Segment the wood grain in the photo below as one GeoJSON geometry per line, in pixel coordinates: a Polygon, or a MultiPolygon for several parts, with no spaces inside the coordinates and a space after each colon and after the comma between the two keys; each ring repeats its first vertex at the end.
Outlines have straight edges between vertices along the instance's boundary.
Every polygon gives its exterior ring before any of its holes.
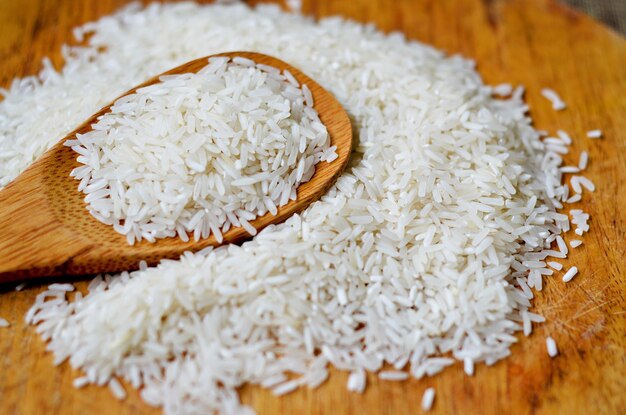
{"type": "MultiPolygon", "coordinates": [[[[197,241],[190,234],[190,241],[184,242],[178,238],[164,238],[153,243],[143,240],[130,247],[125,237],[94,218],[87,210],[84,195],[77,190],[78,182],[68,175],[75,168],[82,165],[76,161],[77,154],[63,143],[68,139],[74,139],[77,134],[86,134],[103,114],[108,113],[116,99],[93,115],[49,150],[4,189],[0,190],[0,257],[0,283],[27,280],[43,277],[93,274],[137,269],[139,262],[144,260],[149,265],[155,265],[162,259],[177,259],[186,251],[198,251],[206,247],[240,242],[253,237],[241,227],[233,227],[223,234],[223,239],[220,243],[213,234],[208,238],[197,241]]],[[[316,165],[315,172],[309,181],[298,186],[296,199],[277,209],[276,215],[268,213],[249,222],[258,232],[270,224],[279,223],[300,212],[323,195],[346,167],[352,148],[352,127],[347,114],[339,102],[327,91],[297,68],[272,56],[249,52],[235,51],[212,56],[217,57],[242,57],[283,70],[289,70],[301,85],[307,85],[314,99],[314,106],[327,129],[331,145],[337,147],[337,158],[331,163],[322,162],[316,165]]],[[[202,57],[157,75],[123,94],[117,98],[135,93],[137,89],[158,83],[161,76],[197,72],[206,66],[208,57],[202,57]]]]}
{"type": "MultiPolygon", "coordinates": [[[[402,383],[382,382],[370,374],[368,390],[362,395],[348,393],[345,388],[346,374],[333,370],[329,381],[316,390],[301,390],[280,399],[256,387],[242,387],[242,399],[262,414],[417,414],[422,392],[431,385],[438,391],[432,414],[626,414],[626,255],[625,242],[626,216],[626,140],[626,41],[599,24],[552,1],[406,0],[305,0],[304,11],[319,16],[339,14],[375,24],[387,31],[401,30],[410,38],[428,42],[451,53],[460,53],[477,59],[479,71],[489,83],[508,81],[528,86],[527,100],[538,128],[552,130],[563,128],[575,137],[572,153],[565,158],[569,164],[576,163],[579,151],[588,150],[591,160],[587,174],[599,189],[577,206],[591,213],[591,232],[584,237],[584,244],[572,252],[565,266],[576,264],[582,273],[566,286],[557,278],[550,279],[535,301],[535,309],[549,319],[511,349],[513,355],[491,367],[479,365],[473,378],[465,377],[459,364],[430,379],[412,380],[402,383]],[[569,105],[567,111],[553,112],[538,90],[549,85],[558,91],[569,105]],[[561,352],[556,359],[549,359],[545,349],[545,336],[554,336],[561,352]],[[584,131],[601,127],[605,136],[600,140],[585,139],[584,131]]],[[[13,322],[11,328],[0,330],[0,414],[159,414],[141,402],[135,390],[124,403],[114,400],[108,390],[90,386],[78,392],[71,387],[71,380],[79,374],[66,364],[56,369],[33,328],[23,326],[23,315],[42,287],[37,286],[18,293],[9,288],[0,296],[0,315],[13,322]]],[[[19,2],[4,0],[0,2],[0,80],[4,85],[14,77],[36,72],[42,56],[49,55],[59,64],[58,46],[70,36],[70,27],[117,9],[125,1],[101,0],[97,2],[26,0],[19,2]]]]}

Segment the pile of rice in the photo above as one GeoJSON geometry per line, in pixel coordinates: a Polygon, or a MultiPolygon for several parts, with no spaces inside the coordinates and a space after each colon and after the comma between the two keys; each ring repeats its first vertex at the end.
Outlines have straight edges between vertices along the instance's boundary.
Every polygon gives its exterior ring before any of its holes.
{"type": "Polygon", "coordinates": [[[222,233],[233,227],[242,227],[253,236],[257,233],[250,221],[269,212],[275,216],[278,208],[295,199],[298,185],[312,178],[319,160],[331,161],[336,158],[335,148],[329,148],[329,136],[313,105],[312,94],[306,85],[300,86],[291,73],[244,58],[213,57],[198,73],[162,76],[160,81],[116,100],[110,111],[99,118],[90,131],[64,142],[79,154],[78,161],[83,164],[70,174],[81,182],[78,189],[85,193],[90,213],[100,221],[113,226],[116,231],[126,236],[129,244],[145,239],[153,243],[155,239],[178,235],[184,241],[189,240],[188,231],[197,240],[213,234],[219,243],[223,240],[222,233]]]}
{"type": "MultiPolygon", "coordinates": [[[[67,294],[74,286],[56,284],[40,295],[26,317],[49,344],[58,364],[66,360],[85,373],[75,384],[107,384],[120,399],[125,394],[118,377],[141,390],[141,397],[151,405],[163,407],[166,413],[249,413],[253,410],[240,404],[236,388],[245,383],[259,384],[281,395],[302,386],[316,387],[327,379],[329,364],[349,372],[348,388],[360,392],[366,385],[365,372],[388,368],[379,376],[390,380],[433,375],[460,361],[469,376],[478,362],[491,364],[509,355],[519,329],[528,334],[541,317],[528,311],[535,289],[540,291],[544,278],[563,274],[547,267],[546,257],[564,258],[568,250],[560,234],[570,228],[568,215],[555,211],[573,196],[562,182],[562,154],[567,151],[569,136],[544,138],[532,126],[519,88],[485,86],[469,60],[450,56],[397,34],[385,35],[371,27],[333,17],[319,22],[269,6],[220,5],[204,6],[187,4],[135,6],[75,30],[78,38],[89,32],[88,47],[65,48],[66,65],[58,73],[47,63],[39,77],[15,81],[0,106],[0,181],[5,184],[66,133],[113,97],[151,76],[199,56],[230,50],[251,50],[273,55],[301,68],[337,97],[352,117],[357,142],[350,166],[323,198],[284,223],[264,230],[248,243],[185,255],[178,261],[164,261],[156,267],[93,279],[87,296],[67,294]]],[[[584,233],[588,216],[576,211],[577,227],[584,233]]],[[[422,403],[426,409],[433,404],[434,391],[429,389],[422,403]]]]}

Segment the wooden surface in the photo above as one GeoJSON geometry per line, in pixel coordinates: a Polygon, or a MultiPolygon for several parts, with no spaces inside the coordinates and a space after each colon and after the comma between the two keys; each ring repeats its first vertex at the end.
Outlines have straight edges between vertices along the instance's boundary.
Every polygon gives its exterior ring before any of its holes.
{"type": "MultiPolygon", "coordinates": [[[[88,212],[84,199],[85,195],[77,190],[78,182],[68,174],[81,165],[76,159],[78,154],[64,144],[66,139],[74,139],[77,134],[86,134],[103,114],[108,112],[117,99],[93,115],[44,154],[21,175],[0,192],[0,266],[0,283],[27,280],[49,276],[83,275],[136,269],[141,260],[155,266],[163,258],[177,259],[186,251],[198,251],[206,247],[241,242],[252,237],[241,227],[233,227],[223,234],[223,242],[218,242],[214,235],[196,242],[191,234],[188,243],[178,238],[165,238],[152,243],[145,240],[129,246],[125,236],[114,231],[112,227],[99,222],[88,212]]],[[[279,208],[275,215],[268,213],[249,222],[258,231],[269,225],[282,222],[304,209],[322,196],[346,167],[352,148],[352,128],[348,115],[333,95],[296,68],[274,57],[256,53],[234,51],[213,56],[242,57],[283,70],[289,70],[301,85],[308,85],[314,100],[314,106],[327,129],[331,144],[337,147],[337,159],[330,163],[323,162],[316,165],[315,173],[309,181],[298,186],[296,199],[279,208]]],[[[206,66],[208,57],[201,57],[156,76],[121,95],[133,94],[137,89],[157,83],[161,76],[197,72],[206,66]]]]}
{"type": "MultiPolygon", "coordinates": [[[[409,37],[430,43],[452,53],[460,53],[477,59],[479,70],[489,83],[508,81],[528,86],[527,96],[537,128],[553,130],[560,127],[571,133],[575,140],[568,162],[577,163],[578,151],[588,150],[591,158],[587,175],[596,183],[598,190],[579,205],[591,214],[591,230],[584,238],[584,245],[574,250],[566,264],[577,264],[581,274],[565,286],[558,277],[548,280],[535,302],[535,309],[549,319],[511,349],[513,355],[491,367],[479,365],[473,378],[465,376],[459,363],[436,377],[399,383],[378,381],[375,376],[368,376],[369,386],[363,396],[345,391],[346,374],[333,371],[329,381],[316,390],[301,390],[279,399],[258,388],[243,387],[241,397],[261,414],[419,414],[421,394],[430,385],[437,390],[433,414],[626,414],[626,211],[626,62],[626,41],[592,20],[550,1],[506,1],[314,0],[304,2],[304,11],[318,15],[341,14],[366,22],[375,22],[384,30],[403,30],[409,37]],[[569,106],[567,110],[555,113],[538,92],[545,85],[557,89],[569,106]],[[545,351],[545,336],[555,337],[561,354],[551,361],[545,351]],[[583,132],[600,127],[606,136],[600,140],[588,140],[583,132]]],[[[56,369],[33,328],[23,326],[23,315],[41,288],[37,286],[18,293],[8,288],[0,296],[0,315],[13,323],[9,329],[0,329],[0,414],[159,414],[141,402],[135,390],[124,403],[116,401],[107,390],[91,386],[77,392],[70,381],[79,374],[66,364],[56,369]]],[[[73,26],[114,10],[125,1],[117,0],[82,1],[0,0],[0,85],[15,77],[36,72],[44,55],[52,55],[58,65],[60,44],[68,39],[73,26]]]]}

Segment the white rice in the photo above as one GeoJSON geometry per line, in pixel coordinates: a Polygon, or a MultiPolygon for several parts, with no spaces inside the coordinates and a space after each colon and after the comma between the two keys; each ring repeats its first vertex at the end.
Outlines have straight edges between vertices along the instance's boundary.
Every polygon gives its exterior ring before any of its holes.
{"type": "Polygon", "coordinates": [[[580,240],[571,240],[570,242],[570,246],[573,248],[575,248],[579,246],[584,242],[580,240]]]}
{"type": "Polygon", "coordinates": [[[493,92],[494,94],[502,97],[506,97],[510,96],[513,91],[513,89],[512,85],[507,83],[502,83],[504,84],[500,84],[493,87],[493,92]]]}
{"type": "Polygon", "coordinates": [[[566,104],[557,93],[553,90],[549,88],[542,88],[541,93],[546,99],[550,101],[554,110],[558,111],[562,110],[566,108],[566,104]]]}
{"type": "Polygon", "coordinates": [[[435,396],[435,392],[434,388],[431,387],[426,389],[423,395],[421,405],[422,410],[427,411],[429,411],[432,407],[434,400],[435,396]]]}
{"type": "Polygon", "coordinates": [[[566,255],[568,254],[568,250],[567,245],[563,238],[559,235],[556,238],[557,243],[558,247],[562,254],[566,255]]]}
{"type": "Polygon", "coordinates": [[[286,0],[286,4],[288,8],[292,11],[298,12],[301,11],[302,7],[302,0],[286,0]]]}
{"type": "MultiPolygon", "coordinates": [[[[349,372],[348,388],[360,392],[365,388],[365,371],[378,372],[387,364],[416,378],[434,375],[456,362],[468,368],[482,362],[490,365],[508,356],[517,332],[540,320],[529,311],[534,293],[556,265],[547,258],[566,258],[566,254],[550,246],[570,227],[569,216],[556,212],[569,197],[569,188],[562,184],[562,156],[569,146],[562,138],[552,144],[531,126],[521,86],[514,89],[509,99],[493,98],[493,90],[482,82],[471,61],[450,56],[397,34],[385,35],[368,26],[333,18],[318,22],[265,5],[254,10],[242,5],[199,5],[186,3],[132,7],[76,30],[78,37],[89,35],[86,47],[67,49],[65,69],[59,74],[47,63],[39,76],[15,81],[0,104],[0,185],[5,185],[51,145],[112,98],[153,75],[197,57],[227,50],[252,50],[274,55],[302,68],[336,96],[351,115],[356,139],[352,164],[322,199],[281,225],[269,227],[246,244],[206,250],[131,273],[96,277],[89,285],[89,294],[69,302],[67,291],[57,288],[42,292],[25,317],[48,343],[57,364],[66,361],[83,371],[89,383],[104,385],[116,376],[139,390],[144,401],[171,414],[250,411],[240,403],[236,388],[246,383],[258,384],[280,395],[303,386],[315,387],[327,379],[329,364],[349,372]]],[[[588,214],[569,211],[579,230],[588,229],[588,214]]],[[[428,390],[424,402],[431,406],[435,390],[428,390]]]]}
{"type": "Polygon", "coordinates": [[[587,166],[588,162],[588,153],[585,151],[581,152],[581,153],[578,166],[580,170],[585,170],[587,166]]]}
{"type": "Polygon", "coordinates": [[[570,184],[575,193],[580,194],[582,193],[582,188],[580,182],[580,176],[572,176],[572,177],[570,180],[570,184]]]}
{"type": "Polygon", "coordinates": [[[257,230],[248,222],[296,199],[297,186],[313,177],[317,162],[336,158],[325,126],[321,123],[309,89],[287,80],[278,69],[243,58],[214,57],[197,73],[164,76],[156,83],[117,100],[109,112],[99,118],[90,131],[65,142],[79,155],[77,160],[84,165],[73,170],[71,175],[80,181],[79,190],[85,193],[89,211],[96,218],[125,236],[130,245],[145,239],[149,241],[177,235],[183,240],[206,238],[212,233],[219,243],[223,238],[222,231],[241,226],[253,236],[257,230]]]}
{"type": "Polygon", "coordinates": [[[300,380],[292,380],[281,384],[273,389],[272,390],[273,394],[277,396],[281,396],[289,393],[297,389],[302,383],[300,380]]]}
{"type": "Polygon", "coordinates": [[[548,336],[546,339],[546,346],[548,354],[551,358],[553,358],[558,355],[558,351],[557,346],[555,341],[552,337],[548,336]]]}
{"type": "Polygon", "coordinates": [[[583,176],[578,176],[578,180],[581,186],[588,190],[592,192],[595,191],[595,185],[587,178],[583,176]]]}
{"type": "Polygon", "coordinates": [[[595,130],[593,130],[587,131],[586,136],[589,138],[595,139],[597,138],[601,138],[602,136],[603,135],[601,130],[597,129],[595,130]]]}
{"type": "Polygon", "coordinates": [[[81,377],[74,379],[72,383],[75,388],[78,389],[79,389],[89,384],[90,382],[88,377],[84,376],[82,377],[81,377]]]}
{"type": "Polygon", "coordinates": [[[468,358],[464,359],[464,371],[468,376],[472,376],[474,375],[475,365],[474,367],[474,362],[471,358],[468,358]]]}
{"type": "Polygon", "coordinates": [[[409,376],[407,372],[401,371],[381,371],[379,374],[379,378],[382,380],[399,381],[407,379],[409,376]]]}
{"type": "Polygon", "coordinates": [[[563,130],[557,130],[557,135],[564,143],[568,145],[572,144],[572,140],[569,134],[563,130]]]}
{"type": "Polygon", "coordinates": [[[48,290],[52,291],[71,292],[75,290],[75,288],[72,284],[66,283],[61,284],[59,283],[54,283],[48,286],[48,290]]]}
{"type": "Polygon", "coordinates": [[[364,370],[360,369],[353,372],[349,375],[347,385],[347,389],[354,392],[361,393],[364,391],[366,384],[366,378],[364,370]]]}
{"type": "Polygon", "coordinates": [[[125,399],[127,395],[125,390],[118,380],[114,378],[112,378],[108,383],[109,388],[114,396],[119,400],[121,400],[125,399]]]}
{"type": "Polygon", "coordinates": [[[567,282],[571,281],[578,272],[578,270],[576,266],[572,266],[564,275],[562,279],[564,281],[562,282],[567,282]]]}
{"type": "Polygon", "coordinates": [[[567,199],[566,202],[566,203],[571,204],[578,202],[582,200],[582,195],[580,194],[575,194],[567,199]]]}
{"type": "Polygon", "coordinates": [[[590,218],[590,214],[586,213],[579,209],[573,209],[569,211],[571,216],[572,216],[571,223],[576,226],[575,233],[580,236],[582,236],[584,232],[588,232],[590,228],[589,224],[587,223],[590,218]]]}
{"type": "Polygon", "coordinates": [[[548,265],[558,271],[559,269],[560,271],[563,267],[564,266],[560,263],[552,261],[546,263],[548,264],[548,265]]]}

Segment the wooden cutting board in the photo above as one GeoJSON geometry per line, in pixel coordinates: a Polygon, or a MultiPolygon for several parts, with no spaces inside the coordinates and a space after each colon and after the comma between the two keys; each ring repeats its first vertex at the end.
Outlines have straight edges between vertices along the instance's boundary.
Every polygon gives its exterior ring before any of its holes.
{"type": "MultiPolygon", "coordinates": [[[[587,174],[599,189],[578,206],[591,213],[591,230],[565,264],[576,265],[582,272],[567,286],[557,277],[548,280],[535,302],[535,310],[549,319],[511,349],[513,355],[491,367],[478,365],[475,377],[465,377],[460,363],[433,378],[396,383],[379,381],[375,375],[368,376],[369,387],[362,396],[346,391],[347,374],[333,370],[329,381],[316,390],[303,389],[280,399],[257,387],[243,387],[241,397],[261,414],[418,414],[423,391],[432,385],[437,391],[433,414],[626,414],[626,213],[626,64],[626,41],[593,20],[552,1],[513,1],[305,0],[303,10],[318,17],[337,14],[365,22],[373,22],[386,31],[401,30],[409,37],[476,59],[479,70],[488,83],[509,82],[524,84],[537,128],[553,131],[560,127],[574,136],[573,150],[565,161],[576,164],[580,150],[589,151],[591,163],[587,174]],[[547,85],[560,92],[569,109],[555,113],[538,91],[547,85]],[[549,334],[556,339],[561,354],[553,360],[546,356],[545,339],[549,334]],[[583,133],[599,127],[604,133],[602,140],[589,140],[583,133]]],[[[34,328],[25,326],[22,318],[42,287],[36,286],[17,293],[10,286],[0,289],[0,316],[12,322],[10,328],[0,328],[0,414],[156,414],[160,411],[146,406],[129,386],[129,397],[123,402],[116,401],[107,389],[90,386],[78,391],[70,384],[80,374],[65,364],[56,368],[34,328]]],[[[124,0],[82,1],[0,0],[0,85],[5,86],[15,77],[37,73],[42,58],[49,55],[57,66],[61,64],[60,45],[70,40],[71,27],[110,13],[124,4],[124,0]]]]}

